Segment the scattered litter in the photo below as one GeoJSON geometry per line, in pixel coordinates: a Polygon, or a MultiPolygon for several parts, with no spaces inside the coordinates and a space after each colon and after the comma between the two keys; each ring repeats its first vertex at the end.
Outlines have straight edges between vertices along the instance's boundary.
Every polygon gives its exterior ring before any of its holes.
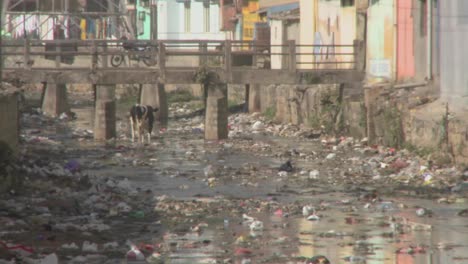
{"type": "Polygon", "coordinates": [[[293,167],[291,163],[292,162],[288,160],[288,161],[281,165],[279,169],[279,171],[291,172],[293,171],[293,167]]]}

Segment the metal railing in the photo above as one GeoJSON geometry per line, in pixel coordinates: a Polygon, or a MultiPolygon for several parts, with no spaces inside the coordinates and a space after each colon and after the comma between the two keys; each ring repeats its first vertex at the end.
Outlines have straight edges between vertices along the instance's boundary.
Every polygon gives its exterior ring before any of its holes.
{"type": "Polygon", "coordinates": [[[38,69],[42,70],[71,69],[111,70],[117,68],[135,69],[149,68],[163,71],[173,68],[197,68],[203,66],[217,68],[224,68],[227,72],[237,67],[251,67],[257,69],[277,69],[295,71],[299,69],[308,70],[330,69],[335,70],[355,70],[357,58],[360,54],[356,44],[348,45],[311,45],[297,44],[292,40],[283,45],[273,45],[259,44],[254,41],[245,41],[185,40],[136,41],[108,40],[55,40],[51,41],[22,39],[20,40],[3,40],[0,57],[5,58],[5,69],[38,69]]]}

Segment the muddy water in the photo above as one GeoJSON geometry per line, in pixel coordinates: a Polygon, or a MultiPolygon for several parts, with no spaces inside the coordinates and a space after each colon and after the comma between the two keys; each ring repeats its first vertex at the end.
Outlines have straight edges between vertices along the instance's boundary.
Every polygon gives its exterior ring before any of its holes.
{"type": "MultiPolygon", "coordinates": [[[[233,180],[222,180],[210,187],[204,180],[204,168],[209,164],[237,169],[248,163],[254,163],[263,168],[277,168],[281,161],[272,157],[259,157],[247,152],[241,153],[227,150],[214,143],[205,143],[201,135],[172,136],[170,128],[168,133],[160,135],[151,146],[136,146],[124,141],[115,143],[103,154],[103,146],[89,141],[78,142],[69,138],[61,138],[71,145],[75,144],[81,150],[70,155],[84,164],[93,164],[97,159],[102,166],[91,167],[90,172],[104,177],[127,178],[134,184],[153,191],[156,195],[167,195],[176,199],[215,199],[220,196],[228,198],[253,198],[266,201],[276,198],[280,204],[298,201],[302,206],[307,204],[323,208],[316,213],[321,217],[319,221],[310,221],[300,215],[274,214],[261,213],[252,215],[264,223],[263,231],[252,233],[247,225],[239,218],[228,217],[211,222],[202,231],[176,235],[169,231],[164,238],[164,243],[170,250],[166,257],[173,263],[215,263],[230,257],[234,263],[285,263],[303,263],[302,257],[321,255],[327,256],[332,263],[374,263],[397,264],[468,263],[468,223],[465,218],[456,215],[459,211],[468,207],[466,202],[451,204],[440,204],[434,201],[403,197],[381,197],[384,201],[367,206],[365,202],[358,201],[355,195],[331,189],[327,191],[324,186],[316,186],[315,195],[297,194],[301,192],[282,192],[277,189],[284,183],[277,181],[274,175],[253,185],[239,183],[233,180]],[[432,217],[415,215],[417,207],[429,208],[433,213],[432,217]],[[412,253],[396,252],[411,246],[423,248],[412,253]],[[248,248],[249,254],[234,254],[238,248],[248,248]],[[125,157],[116,161],[113,151],[120,152],[125,157]],[[194,158],[187,159],[187,151],[197,153],[194,158]],[[241,245],[234,242],[244,237],[248,242],[241,245]],[[146,166],[137,166],[141,160],[147,160],[146,166]]],[[[74,109],[79,118],[73,125],[92,130],[92,108],[74,109]]],[[[258,137],[256,143],[264,140],[274,144],[296,146],[300,144],[291,140],[258,137]]],[[[141,236],[141,241],[151,241],[151,235],[141,236]]],[[[125,128],[125,122],[120,122],[120,129],[125,128]]]]}

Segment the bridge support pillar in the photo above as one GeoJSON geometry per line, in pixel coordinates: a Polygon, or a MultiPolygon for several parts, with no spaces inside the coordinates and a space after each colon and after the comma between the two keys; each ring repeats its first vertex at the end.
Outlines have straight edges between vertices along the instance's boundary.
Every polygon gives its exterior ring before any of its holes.
{"type": "Polygon", "coordinates": [[[141,93],[140,104],[144,105],[148,105],[159,108],[159,112],[156,112],[156,117],[155,119],[159,122],[162,127],[167,127],[168,119],[168,106],[166,93],[165,89],[165,85],[162,83],[158,83],[157,85],[151,84],[143,84],[141,89],[141,93]]]}
{"type": "Polygon", "coordinates": [[[94,140],[107,140],[116,137],[116,113],[115,90],[115,85],[96,85],[95,111],[94,128],[94,140]]]}
{"type": "Polygon", "coordinates": [[[56,117],[65,112],[69,112],[69,107],[67,99],[67,95],[66,84],[60,84],[49,82],[45,83],[45,90],[42,103],[42,110],[45,115],[56,117]]]}
{"type": "Polygon", "coordinates": [[[250,113],[259,112],[261,111],[260,100],[260,86],[257,84],[249,84],[251,85],[246,85],[246,95],[248,95],[247,101],[246,104],[248,104],[248,112],[250,113]]]}
{"type": "Polygon", "coordinates": [[[228,111],[227,88],[227,83],[219,83],[215,85],[211,85],[208,87],[208,94],[205,115],[205,140],[216,140],[227,139],[228,135],[228,111]]]}

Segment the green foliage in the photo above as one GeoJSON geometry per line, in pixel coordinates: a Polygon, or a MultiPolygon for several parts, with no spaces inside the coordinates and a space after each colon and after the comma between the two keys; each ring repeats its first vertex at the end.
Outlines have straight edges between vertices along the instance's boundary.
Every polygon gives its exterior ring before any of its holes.
{"type": "Polygon", "coordinates": [[[425,158],[435,151],[435,149],[430,147],[418,147],[410,143],[406,143],[402,144],[402,147],[410,152],[415,154],[421,157],[425,158]]]}
{"type": "Polygon", "coordinates": [[[217,73],[205,66],[203,66],[198,69],[193,78],[196,83],[199,83],[206,86],[219,82],[219,77],[217,73]]]}
{"type": "Polygon", "coordinates": [[[317,84],[321,83],[321,78],[318,76],[314,74],[305,73],[302,75],[303,83],[308,84],[317,84]]]}
{"type": "Polygon", "coordinates": [[[343,132],[345,125],[342,110],[342,105],[340,97],[334,98],[333,93],[322,93],[320,100],[320,109],[309,116],[307,121],[309,126],[315,129],[322,129],[324,133],[330,134],[343,132]]]}
{"type": "Polygon", "coordinates": [[[270,120],[273,120],[275,118],[276,114],[276,108],[272,106],[270,107],[269,107],[264,111],[263,115],[270,120]]]}
{"type": "Polygon", "coordinates": [[[321,119],[317,113],[313,113],[315,114],[310,115],[308,119],[308,125],[313,128],[316,129],[320,129],[322,124],[321,119]]]}
{"type": "Polygon", "coordinates": [[[173,91],[169,93],[168,92],[167,98],[168,96],[168,101],[169,103],[182,102],[188,102],[193,100],[196,99],[189,91],[185,90],[176,90],[178,91],[173,91]]]}
{"type": "Polygon", "coordinates": [[[440,130],[439,131],[439,140],[438,144],[439,146],[443,146],[448,144],[448,113],[445,113],[442,117],[440,121],[438,124],[440,130]]]}
{"type": "Polygon", "coordinates": [[[228,102],[228,106],[229,108],[232,107],[236,106],[240,104],[241,103],[235,100],[229,99],[228,102]]]}
{"type": "Polygon", "coordinates": [[[208,71],[207,67],[203,66],[202,68],[201,66],[195,74],[194,77],[194,81],[197,83],[203,84],[207,84],[209,75],[209,71],[208,71]]]}
{"type": "Polygon", "coordinates": [[[131,106],[135,104],[135,102],[138,102],[138,100],[137,96],[132,95],[130,96],[125,96],[121,97],[118,101],[119,106],[126,110],[130,108],[131,106]]]}

